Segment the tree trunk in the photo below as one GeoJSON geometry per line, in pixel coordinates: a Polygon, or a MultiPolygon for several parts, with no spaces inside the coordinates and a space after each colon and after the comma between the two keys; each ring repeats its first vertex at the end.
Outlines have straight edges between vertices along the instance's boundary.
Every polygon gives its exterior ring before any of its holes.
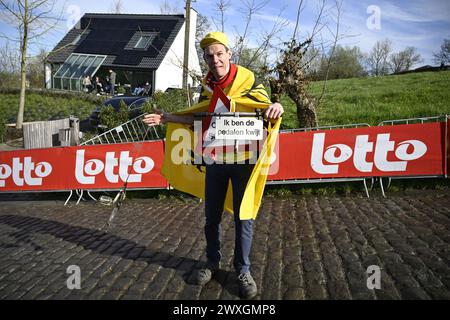
{"type": "MultiPolygon", "coordinates": [[[[26,86],[26,58],[22,57],[21,66],[21,80],[20,85],[21,85],[20,89],[19,108],[17,116],[16,129],[20,130],[22,129],[24,113],[25,102],[26,86]]],[[[22,49],[22,55],[24,56],[25,53],[22,49]]]]}
{"type": "Polygon", "coordinates": [[[21,85],[19,103],[19,108],[17,116],[16,129],[21,130],[22,129],[24,113],[25,102],[26,86],[26,56],[27,52],[28,30],[28,0],[25,0],[24,7],[23,33],[23,36],[21,46],[21,85]]]}
{"type": "Polygon", "coordinates": [[[299,123],[299,128],[304,128],[317,127],[317,118],[315,108],[315,101],[304,96],[299,99],[294,100],[296,104],[297,110],[297,116],[299,123]]]}

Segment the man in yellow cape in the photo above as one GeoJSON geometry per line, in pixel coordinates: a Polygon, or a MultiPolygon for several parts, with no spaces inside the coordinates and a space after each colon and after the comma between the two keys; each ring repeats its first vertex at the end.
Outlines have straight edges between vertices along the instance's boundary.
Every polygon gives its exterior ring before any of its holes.
{"type": "MultiPolygon", "coordinates": [[[[200,44],[204,52],[204,58],[210,71],[203,81],[203,89],[198,104],[182,111],[170,114],[162,112],[146,115],[143,121],[149,125],[168,124],[166,133],[165,152],[162,173],[174,188],[205,200],[205,213],[206,217],[205,232],[207,242],[206,255],[208,260],[206,266],[197,272],[195,279],[196,283],[203,285],[210,281],[214,273],[218,270],[221,256],[220,247],[220,227],[221,215],[224,210],[234,214],[236,232],[234,258],[234,266],[238,275],[241,294],[246,298],[254,297],[257,293],[256,284],[250,273],[250,262],[249,258],[253,232],[253,222],[258,213],[281,121],[282,107],[279,103],[272,104],[263,85],[258,83],[252,71],[231,63],[231,51],[228,46],[228,39],[223,32],[211,32],[204,37],[200,44]],[[203,142],[194,131],[194,114],[209,111],[217,111],[217,94],[227,97],[226,104],[231,112],[254,112],[258,109],[263,110],[267,123],[267,136],[259,153],[256,163],[247,163],[252,151],[235,149],[231,153],[227,151],[222,154],[212,154],[206,161],[196,162],[199,156],[203,160],[205,153],[198,154],[198,150],[205,150],[200,146],[203,142]]],[[[211,125],[211,118],[207,125],[211,125]]]]}

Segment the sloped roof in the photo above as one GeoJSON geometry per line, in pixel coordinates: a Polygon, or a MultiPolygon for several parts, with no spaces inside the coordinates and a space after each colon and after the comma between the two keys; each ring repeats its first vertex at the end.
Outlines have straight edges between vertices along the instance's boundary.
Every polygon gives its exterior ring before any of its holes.
{"type": "Polygon", "coordinates": [[[184,15],[150,15],[128,14],[99,14],[87,13],[81,19],[77,26],[70,30],[49,55],[46,60],[51,63],[63,63],[71,53],[80,53],[108,55],[103,65],[109,67],[119,67],[157,69],[173,42],[184,22],[184,15]],[[144,49],[134,49],[141,35],[150,37],[152,42],[144,49]],[[81,40],[76,44],[71,44],[81,34],[81,40]]]}

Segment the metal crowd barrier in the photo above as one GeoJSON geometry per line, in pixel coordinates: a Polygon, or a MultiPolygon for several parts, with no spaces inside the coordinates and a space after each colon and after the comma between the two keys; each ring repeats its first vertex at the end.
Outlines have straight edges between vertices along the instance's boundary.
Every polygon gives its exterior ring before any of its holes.
{"type": "Polygon", "coordinates": [[[314,127],[302,128],[288,129],[280,130],[280,133],[284,133],[303,132],[316,131],[323,130],[342,129],[349,128],[370,127],[370,125],[366,123],[360,123],[358,124],[337,125],[327,126],[314,127]]]}
{"type": "MultiPolygon", "coordinates": [[[[80,144],[82,146],[105,144],[128,143],[148,141],[160,139],[155,127],[150,127],[143,123],[144,114],[141,115],[126,122],[118,126],[100,134],[80,144]]],[[[77,206],[81,200],[85,200],[83,197],[85,191],[89,197],[95,201],[99,201],[89,193],[93,190],[81,190],[74,190],[78,197],[77,206]]],[[[73,190],[72,189],[64,205],[67,205],[73,194],[73,190]]],[[[95,190],[104,192],[109,191],[118,191],[116,190],[95,190]]]]}
{"type": "Polygon", "coordinates": [[[143,123],[144,114],[141,115],[118,126],[92,138],[80,144],[81,146],[86,145],[109,144],[120,143],[139,142],[160,139],[155,127],[149,127],[143,123]],[[148,134],[151,130],[152,128],[154,135],[148,134]]]}
{"type": "Polygon", "coordinates": [[[445,115],[443,116],[423,117],[412,118],[406,119],[386,120],[379,123],[378,126],[390,125],[409,124],[422,124],[430,122],[442,122],[439,120],[445,120],[445,115]]]}

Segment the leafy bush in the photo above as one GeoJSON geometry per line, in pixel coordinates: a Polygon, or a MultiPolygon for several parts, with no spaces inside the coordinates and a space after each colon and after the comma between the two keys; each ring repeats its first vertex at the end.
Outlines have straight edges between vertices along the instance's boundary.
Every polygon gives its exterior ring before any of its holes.
{"type": "MultiPolygon", "coordinates": [[[[187,108],[187,95],[186,90],[180,89],[173,89],[166,92],[156,91],[150,99],[144,104],[143,109],[143,113],[153,113],[154,111],[153,106],[160,110],[164,112],[175,112],[187,108]]],[[[160,138],[165,137],[166,129],[166,125],[154,127],[158,137],[160,138]]]]}
{"type": "Polygon", "coordinates": [[[121,86],[120,85],[117,89],[117,93],[120,94],[125,94],[126,92],[125,88],[121,86]]]}
{"type": "Polygon", "coordinates": [[[128,108],[124,101],[122,100],[121,99],[119,106],[119,110],[117,113],[115,110],[111,105],[109,105],[101,109],[99,116],[100,123],[106,126],[111,129],[116,127],[123,123],[128,121],[129,120],[128,113],[128,108]]]}
{"type": "Polygon", "coordinates": [[[4,117],[3,113],[0,113],[0,143],[2,143],[4,142],[4,138],[6,131],[6,119],[4,117]]]}
{"type": "MultiPolygon", "coordinates": [[[[181,110],[187,108],[187,95],[186,90],[180,89],[173,89],[166,92],[158,91],[154,93],[150,100],[150,105],[155,104],[157,108],[166,112],[173,112],[181,110]]],[[[151,107],[149,110],[145,110],[145,112],[151,111],[151,107]]]]}
{"type": "Polygon", "coordinates": [[[124,101],[122,99],[119,104],[119,110],[117,113],[117,119],[119,122],[119,124],[126,122],[129,120],[128,108],[124,101]]]}
{"type": "Polygon", "coordinates": [[[116,126],[117,125],[114,125],[116,121],[116,114],[115,109],[111,106],[113,105],[109,105],[107,106],[102,108],[99,114],[99,117],[100,123],[108,127],[108,128],[112,128],[116,126]]]}

